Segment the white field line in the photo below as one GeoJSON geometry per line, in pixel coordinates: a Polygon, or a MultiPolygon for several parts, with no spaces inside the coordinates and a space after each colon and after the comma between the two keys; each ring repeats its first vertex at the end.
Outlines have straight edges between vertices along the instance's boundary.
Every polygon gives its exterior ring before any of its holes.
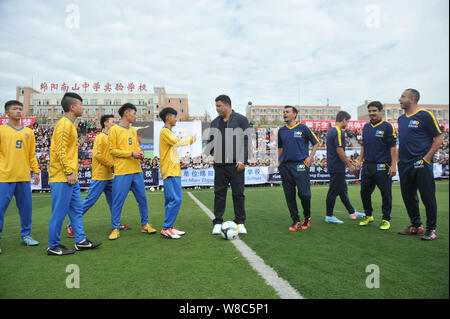
{"type": "MultiPolygon", "coordinates": [[[[287,281],[280,277],[278,275],[274,269],[264,263],[263,259],[259,257],[256,253],[241,240],[237,239],[231,241],[242,255],[247,259],[250,264],[257,272],[267,283],[269,285],[273,287],[279,296],[283,299],[304,299],[304,297],[299,294],[287,281]]],[[[207,215],[210,219],[214,219],[214,214],[200,201],[190,192],[187,193],[191,198],[207,215]]]]}

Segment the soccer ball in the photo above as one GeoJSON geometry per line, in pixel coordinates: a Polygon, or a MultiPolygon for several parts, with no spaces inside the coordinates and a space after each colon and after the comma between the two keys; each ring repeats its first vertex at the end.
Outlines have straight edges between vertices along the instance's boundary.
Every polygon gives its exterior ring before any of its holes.
{"type": "Polygon", "coordinates": [[[238,238],[238,227],[236,223],[232,221],[227,221],[223,223],[221,229],[221,234],[224,239],[232,240],[238,238]]]}

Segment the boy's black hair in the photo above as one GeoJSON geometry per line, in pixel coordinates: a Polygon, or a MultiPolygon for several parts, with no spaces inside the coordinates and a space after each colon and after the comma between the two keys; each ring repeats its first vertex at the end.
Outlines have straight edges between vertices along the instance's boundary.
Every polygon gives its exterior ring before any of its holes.
{"type": "Polygon", "coordinates": [[[123,104],[119,109],[118,112],[121,118],[123,117],[125,111],[129,109],[137,111],[137,109],[135,105],[131,103],[127,103],[123,104]]]}
{"type": "Polygon", "coordinates": [[[112,114],[107,114],[103,115],[100,119],[100,123],[103,130],[105,127],[105,122],[108,121],[109,118],[114,118],[114,115],[112,114]]]}
{"type": "Polygon", "coordinates": [[[14,105],[19,105],[23,107],[23,104],[19,101],[15,100],[11,100],[7,102],[6,102],[4,107],[5,111],[8,111],[11,106],[14,105]]]}
{"type": "Polygon", "coordinates": [[[65,113],[70,111],[70,106],[75,104],[77,99],[78,100],[81,102],[83,101],[80,95],[77,94],[72,92],[69,92],[65,93],[61,101],[61,104],[65,113]]]}
{"type": "Polygon", "coordinates": [[[160,111],[159,116],[164,123],[166,121],[166,117],[168,114],[172,114],[176,116],[177,115],[177,111],[173,108],[169,107],[165,107],[167,108],[164,108],[160,111]]]}

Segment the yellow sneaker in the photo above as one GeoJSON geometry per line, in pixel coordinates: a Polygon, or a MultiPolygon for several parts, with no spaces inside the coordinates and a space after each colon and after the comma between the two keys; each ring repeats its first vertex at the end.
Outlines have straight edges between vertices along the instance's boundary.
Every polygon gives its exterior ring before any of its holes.
{"type": "Polygon", "coordinates": [[[369,223],[374,222],[374,217],[372,216],[364,216],[363,218],[362,216],[362,221],[358,224],[361,226],[367,226],[369,223]]]}
{"type": "Polygon", "coordinates": [[[141,232],[145,233],[152,234],[156,233],[156,229],[154,229],[150,223],[145,224],[147,225],[141,227],[141,232]]]}
{"type": "Polygon", "coordinates": [[[112,233],[109,235],[108,239],[111,240],[115,240],[119,238],[120,236],[120,231],[116,229],[113,229],[112,233]]]}
{"type": "Polygon", "coordinates": [[[382,220],[382,222],[380,226],[381,231],[382,230],[386,230],[390,229],[390,225],[391,226],[389,221],[385,220],[382,220]]]}

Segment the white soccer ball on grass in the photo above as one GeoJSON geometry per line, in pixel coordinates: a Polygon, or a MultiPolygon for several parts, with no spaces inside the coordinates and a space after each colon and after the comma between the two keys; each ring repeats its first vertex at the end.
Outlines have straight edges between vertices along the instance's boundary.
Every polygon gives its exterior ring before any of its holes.
{"type": "Polygon", "coordinates": [[[227,221],[223,223],[221,229],[221,234],[223,238],[229,240],[233,240],[238,238],[238,228],[237,224],[233,221],[227,221]]]}

